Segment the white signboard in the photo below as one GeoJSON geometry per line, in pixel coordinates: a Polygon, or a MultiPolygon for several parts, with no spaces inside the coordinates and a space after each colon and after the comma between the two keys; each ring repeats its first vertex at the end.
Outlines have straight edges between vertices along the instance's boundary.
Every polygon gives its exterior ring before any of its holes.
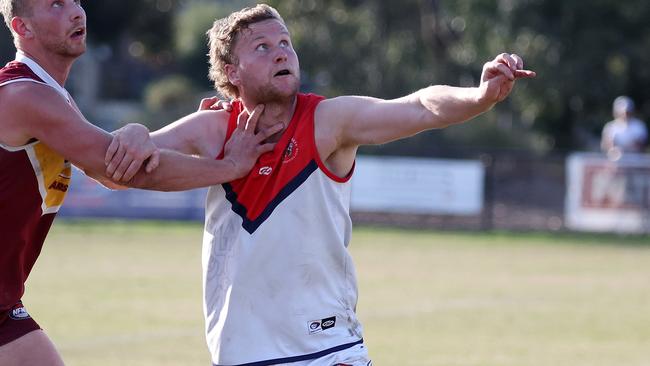
{"type": "Polygon", "coordinates": [[[565,210],[567,227],[576,230],[603,232],[638,233],[650,233],[650,156],[637,154],[627,155],[616,161],[610,161],[602,154],[593,154],[577,153],[570,156],[567,162],[567,192],[565,210]]]}
{"type": "Polygon", "coordinates": [[[475,215],[481,214],[483,204],[484,168],[480,161],[450,160],[415,158],[378,157],[358,156],[352,182],[352,194],[351,207],[352,211],[375,212],[387,212],[429,214],[475,215]]]}

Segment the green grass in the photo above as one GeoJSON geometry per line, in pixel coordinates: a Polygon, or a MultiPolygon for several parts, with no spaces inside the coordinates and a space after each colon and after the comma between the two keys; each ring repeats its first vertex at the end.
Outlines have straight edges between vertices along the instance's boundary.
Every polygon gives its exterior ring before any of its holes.
{"type": "MultiPolygon", "coordinates": [[[[354,232],[351,249],[356,262],[360,290],[359,315],[364,325],[366,341],[375,365],[552,366],[650,366],[650,246],[648,238],[565,234],[449,233],[362,228],[354,232]]],[[[57,344],[69,366],[121,365],[136,366],[172,365],[205,366],[210,364],[203,338],[200,259],[202,227],[198,224],[93,222],[69,223],[58,221],[28,282],[25,306],[57,344]]]]}

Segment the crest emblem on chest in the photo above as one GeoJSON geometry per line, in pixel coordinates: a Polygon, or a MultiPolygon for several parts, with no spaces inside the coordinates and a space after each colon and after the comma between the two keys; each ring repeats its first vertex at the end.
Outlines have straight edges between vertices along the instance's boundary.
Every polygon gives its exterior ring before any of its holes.
{"type": "Polygon", "coordinates": [[[283,154],[283,163],[287,163],[295,159],[298,154],[299,150],[298,144],[296,139],[295,138],[291,138],[291,139],[285,150],[283,154]]]}

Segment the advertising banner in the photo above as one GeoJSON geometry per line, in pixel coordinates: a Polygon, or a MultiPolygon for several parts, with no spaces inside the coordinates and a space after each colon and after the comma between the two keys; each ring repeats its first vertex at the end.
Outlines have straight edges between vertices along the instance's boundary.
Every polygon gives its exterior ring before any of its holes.
{"type": "Polygon", "coordinates": [[[608,160],[604,155],[599,154],[577,153],[569,157],[567,163],[567,193],[565,211],[567,228],[578,230],[604,232],[635,233],[650,233],[650,156],[638,154],[628,154],[615,161],[608,160]]]}

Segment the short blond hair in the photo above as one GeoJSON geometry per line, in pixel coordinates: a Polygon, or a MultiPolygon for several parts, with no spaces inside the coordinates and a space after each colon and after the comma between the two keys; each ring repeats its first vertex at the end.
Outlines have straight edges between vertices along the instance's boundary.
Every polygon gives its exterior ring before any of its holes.
{"type": "Polygon", "coordinates": [[[229,64],[237,64],[238,61],[234,55],[234,49],[237,41],[242,30],[247,29],[252,24],[267,20],[277,20],[284,24],[286,23],[275,8],[265,4],[259,4],[254,7],[248,7],[233,13],[226,17],[215,21],[211,29],[207,33],[209,40],[209,60],[210,64],[209,75],[210,80],[214,81],[214,85],[219,93],[228,98],[235,98],[239,97],[239,92],[237,87],[230,82],[225,70],[225,66],[229,64]]]}
{"type": "Polygon", "coordinates": [[[33,11],[32,6],[32,0],[0,0],[0,11],[4,18],[6,24],[9,29],[13,32],[11,25],[12,18],[17,17],[24,17],[31,16],[33,11]]]}

